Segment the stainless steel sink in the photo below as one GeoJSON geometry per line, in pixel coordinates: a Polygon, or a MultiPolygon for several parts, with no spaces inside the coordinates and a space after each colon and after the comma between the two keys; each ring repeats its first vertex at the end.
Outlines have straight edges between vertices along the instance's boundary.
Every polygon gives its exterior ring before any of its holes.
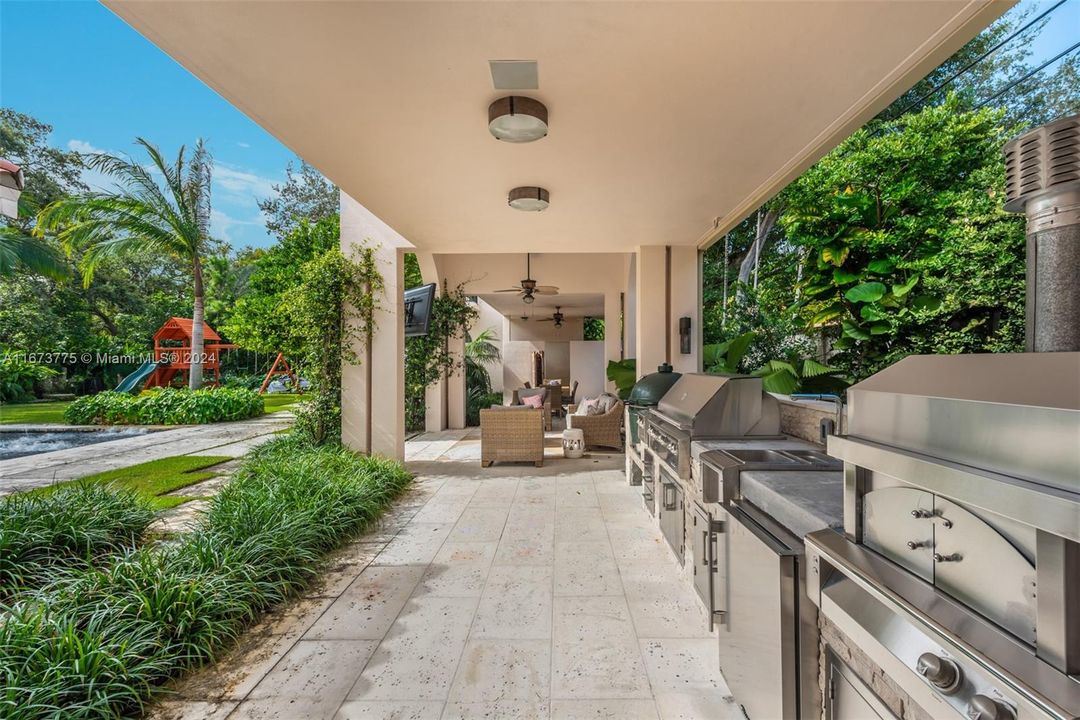
{"type": "Polygon", "coordinates": [[[840,465],[840,462],[823,452],[815,450],[784,450],[785,454],[791,455],[808,463],[824,465],[840,465]]]}
{"type": "Polygon", "coordinates": [[[751,464],[788,465],[800,465],[810,461],[793,456],[795,451],[783,451],[764,449],[725,449],[724,451],[742,463],[751,464]]]}

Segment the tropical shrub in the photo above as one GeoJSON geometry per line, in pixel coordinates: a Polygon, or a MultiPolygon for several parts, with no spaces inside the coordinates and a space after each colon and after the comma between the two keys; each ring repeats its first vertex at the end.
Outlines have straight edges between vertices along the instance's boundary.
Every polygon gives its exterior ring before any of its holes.
{"type": "Polygon", "coordinates": [[[0,402],[16,402],[30,399],[34,394],[36,384],[57,375],[56,371],[46,366],[27,361],[22,353],[6,353],[0,356],[0,402]]]}
{"type": "Polygon", "coordinates": [[[800,359],[794,356],[786,360],[771,360],[753,372],[754,376],[762,377],[764,389],[770,392],[788,395],[796,393],[838,394],[849,386],[850,382],[841,371],[827,366],[811,358],[800,359]]]}
{"type": "Polygon", "coordinates": [[[223,387],[253,390],[258,390],[261,386],[265,378],[265,374],[261,373],[248,373],[246,374],[235,374],[223,375],[221,383],[223,387]]]}
{"type": "Polygon", "coordinates": [[[469,426],[478,426],[480,421],[479,416],[480,410],[491,407],[493,405],[501,405],[503,401],[503,394],[500,392],[484,392],[469,388],[466,397],[466,424],[469,426]]]}
{"type": "Polygon", "coordinates": [[[706,372],[713,373],[734,374],[738,373],[745,354],[755,338],[755,333],[751,331],[739,335],[720,343],[706,345],[702,348],[703,358],[703,365],[706,372]]]}
{"type": "Polygon", "coordinates": [[[150,506],[134,492],[93,484],[77,484],[61,487],[53,492],[11,495],[0,500],[0,600],[7,598],[20,589],[39,586],[60,568],[82,566],[105,554],[118,553],[135,546],[154,516],[150,506]]]}
{"type": "Polygon", "coordinates": [[[13,604],[0,621],[0,716],[13,720],[48,718],[107,718],[137,715],[163,681],[214,657],[266,609],[297,593],[314,575],[321,556],[370,524],[409,483],[410,475],[395,461],[358,455],[338,446],[315,447],[296,435],[265,443],[246,459],[231,483],[215,498],[192,532],[173,543],[140,547],[108,565],[65,572],[44,589],[13,604]]]}
{"type": "Polygon", "coordinates": [[[616,361],[609,361],[606,367],[606,375],[607,379],[616,385],[618,397],[623,400],[627,400],[632,389],[637,380],[636,369],[636,359],[632,358],[616,361]]]}
{"type": "Polygon", "coordinates": [[[202,424],[250,418],[263,413],[263,401],[256,391],[222,387],[196,390],[169,388],[148,391],[137,396],[115,391],[108,391],[77,399],[65,409],[65,421],[72,424],[86,425],[91,424],[138,424],[155,425],[202,424]]]}
{"type": "Polygon", "coordinates": [[[1024,218],[1001,210],[1004,194],[1004,165],[1000,147],[1012,132],[1002,124],[1002,112],[989,109],[965,112],[955,97],[941,104],[881,125],[877,131],[859,130],[782,193],[788,208],[780,222],[789,241],[806,253],[799,284],[800,314],[810,331],[822,334],[831,342],[830,362],[860,378],[913,353],[1004,352],[1020,350],[1023,346],[1025,249],[1024,218]]]}

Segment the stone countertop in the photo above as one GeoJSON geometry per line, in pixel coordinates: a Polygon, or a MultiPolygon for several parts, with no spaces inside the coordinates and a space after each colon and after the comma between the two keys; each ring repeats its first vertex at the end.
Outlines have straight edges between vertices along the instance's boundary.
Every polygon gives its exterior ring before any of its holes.
{"type": "Polygon", "coordinates": [[[742,496],[797,536],[802,537],[811,532],[826,528],[839,529],[843,523],[843,473],[839,471],[799,471],[750,470],[742,472],[740,479],[742,496]]]}

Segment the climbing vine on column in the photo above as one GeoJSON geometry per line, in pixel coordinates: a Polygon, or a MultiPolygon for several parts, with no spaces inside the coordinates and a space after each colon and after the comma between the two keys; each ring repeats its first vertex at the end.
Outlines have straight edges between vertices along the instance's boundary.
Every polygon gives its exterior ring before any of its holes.
{"type": "Polygon", "coordinates": [[[406,428],[410,430],[420,430],[424,428],[426,411],[425,390],[446,375],[457,375],[464,370],[463,356],[450,352],[449,343],[451,339],[464,338],[468,327],[478,315],[474,306],[468,302],[462,283],[452,290],[448,289],[444,281],[443,290],[433,301],[428,335],[408,338],[406,342],[405,391],[406,428]]]}
{"type": "Polygon", "coordinates": [[[300,270],[301,284],[291,290],[285,302],[286,310],[281,321],[292,323],[292,334],[301,350],[300,364],[303,373],[315,386],[314,397],[297,412],[296,429],[316,444],[341,442],[341,383],[343,363],[361,364],[361,351],[368,346],[375,329],[374,315],[385,288],[372,247],[362,246],[355,249],[351,257],[346,257],[335,247],[303,265],[300,270]]]}

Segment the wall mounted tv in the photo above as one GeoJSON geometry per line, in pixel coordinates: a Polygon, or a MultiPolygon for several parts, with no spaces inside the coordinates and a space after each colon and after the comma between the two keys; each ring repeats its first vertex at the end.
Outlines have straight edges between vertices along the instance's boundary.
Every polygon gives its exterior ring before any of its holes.
{"type": "Polygon", "coordinates": [[[431,310],[437,284],[433,283],[406,290],[404,294],[405,322],[405,337],[422,336],[428,334],[431,315],[431,310]]]}

